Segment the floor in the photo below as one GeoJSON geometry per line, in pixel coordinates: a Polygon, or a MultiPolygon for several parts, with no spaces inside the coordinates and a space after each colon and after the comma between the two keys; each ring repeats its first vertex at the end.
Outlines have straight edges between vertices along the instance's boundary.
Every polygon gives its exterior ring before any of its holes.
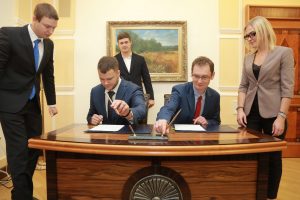
{"type": "MultiPolygon", "coordinates": [[[[296,200],[300,199],[300,158],[284,158],[283,161],[283,174],[280,187],[278,196],[278,200],[296,200]]],[[[46,194],[46,171],[44,170],[36,170],[34,177],[34,196],[40,200],[45,200],[47,199],[46,194]]],[[[10,200],[10,189],[7,188],[1,185],[0,186],[0,200],[10,200]]],[[[7,186],[11,186],[10,182],[7,186]]]]}

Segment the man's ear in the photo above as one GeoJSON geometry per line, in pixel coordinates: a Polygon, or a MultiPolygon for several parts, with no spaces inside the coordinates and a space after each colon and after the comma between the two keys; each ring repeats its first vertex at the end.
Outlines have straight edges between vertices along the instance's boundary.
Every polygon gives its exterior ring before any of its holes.
{"type": "Polygon", "coordinates": [[[33,22],[37,22],[38,21],[35,15],[34,17],[33,15],[32,20],[33,22]]]}
{"type": "Polygon", "coordinates": [[[211,80],[213,80],[215,75],[215,72],[213,72],[211,78],[211,80]]]}

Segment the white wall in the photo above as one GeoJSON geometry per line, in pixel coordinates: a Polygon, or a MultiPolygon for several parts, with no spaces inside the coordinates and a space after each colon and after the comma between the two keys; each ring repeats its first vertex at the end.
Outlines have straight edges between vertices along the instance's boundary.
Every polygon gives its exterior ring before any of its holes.
{"type": "MultiPolygon", "coordinates": [[[[0,11],[1,15],[0,20],[0,27],[7,26],[11,26],[15,25],[15,21],[14,10],[14,0],[0,0],[0,11]]],[[[0,127],[0,168],[2,168],[6,163],[5,141],[4,138],[1,126],[0,127]]]]}
{"type": "MultiPolygon", "coordinates": [[[[218,74],[219,42],[218,38],[219,34],[218,30],[218,0],[151,0],[91,0],[87,1],[83,0],[76,0],[76,7],[75,58],[75,122],[80,123],[86,123],[85,119],[89,108],[89,99],[90,89],[99,83],[97,72],[97,64],[100,57],[106,55],[106,21],[156,21],[174,20],[187,21],[187,41],[188,75],[190,80],[190,71],[192,60],[201,55],[209,57],[214,61],[216,68],[216,75],[215,80],[211,82],[211,86],[216,89],[218,88],[218,74]]],[[[148,123],[154,123],[156,115],[163,103],[163,93],[170,93],[173,85],[179,83],[153,83],[156,105],[149,110],[148,123]]]]}

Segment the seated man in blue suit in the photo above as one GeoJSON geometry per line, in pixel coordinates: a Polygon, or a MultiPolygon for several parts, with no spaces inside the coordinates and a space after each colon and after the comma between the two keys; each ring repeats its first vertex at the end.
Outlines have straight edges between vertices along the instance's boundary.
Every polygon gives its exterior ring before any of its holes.
{"type": "Polygon", "coordinates": [[[146,109],[144,97],[143,93],[142,88],[130,82],[120,78],[120,74],[119,65],[117,59],[113,57],[105,56],[99,60],[98,65],[98,73],[101,84],[98,85],[92,88],[90,98],[90,106],[87,118],[88,123],[93,125],[104,124],[126,124],[131,123],[136,124],[145,117],[146,113],[146,109]]]}
{"type": "Polygon", "coordinates": [[[181,109],[181,111],[173,123],[182,124],[200,124],[204,126],[211,125],[219,125],[221,121],[220,118],[220,96],[218,92],[208,86],[211,80],[213,80],[215,74],[214,71],[214,64],[209,58],[205,57],[198,57],[193,61],[192,66],[192,82],[189,82],[182,84],[177,85],[172,88],[171,96],[168,102],[162,107],[157,115],[157,120],[153,128],[158,132],[163,134],[169,132],[168,124],[173,116],[181,109]]]}

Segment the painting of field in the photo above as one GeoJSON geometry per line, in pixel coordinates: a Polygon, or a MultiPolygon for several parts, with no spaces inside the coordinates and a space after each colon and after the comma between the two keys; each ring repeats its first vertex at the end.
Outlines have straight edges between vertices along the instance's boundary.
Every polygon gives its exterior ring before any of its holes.
{"type": "MultiPolygon", "coordinates": [[[[130,30],[116,30],[116,38],[119,32],[127,32],[130,34],[132,41],[132,47],[134,52],[141,55],[145,58],[150,73],[179,73],[178,64],[179,60],[178,49],[178,31],[175,29],[162,29],[158,30],[148,29],[144,29],[142,30],[138,29],[134,30],[132,29],[130,30]]],[[[117,52],[119,52],[118,46],[116,45],[117,52]]]]}
{"type": "Polygon", "coordinates": [[[178,64],[179,60],[178,59],[178,51],[164,51],[160,52],[145,52],[139,55],[145,56],[144,57],[148,66],[150,74],[151,73],[179,73],[178,64]]]}
{"type": "Polygon", "coordinates": [[[109,22],[108,32],[110,44],[108,47],[108,51],[112,56],[120,52],[117,43],[117,37],[120,32],[127,32],[131,36],[132,46],[132,51],[144,57],[146,61],[152,81],[186,81],[187,78],[186,73],[186,38],[185,34],[186,30],[186,22],[158,22],[153,21],[149,22],[109,22]],[[153,28],[149,28],[149,26],[153,26],[153,28]]]}

